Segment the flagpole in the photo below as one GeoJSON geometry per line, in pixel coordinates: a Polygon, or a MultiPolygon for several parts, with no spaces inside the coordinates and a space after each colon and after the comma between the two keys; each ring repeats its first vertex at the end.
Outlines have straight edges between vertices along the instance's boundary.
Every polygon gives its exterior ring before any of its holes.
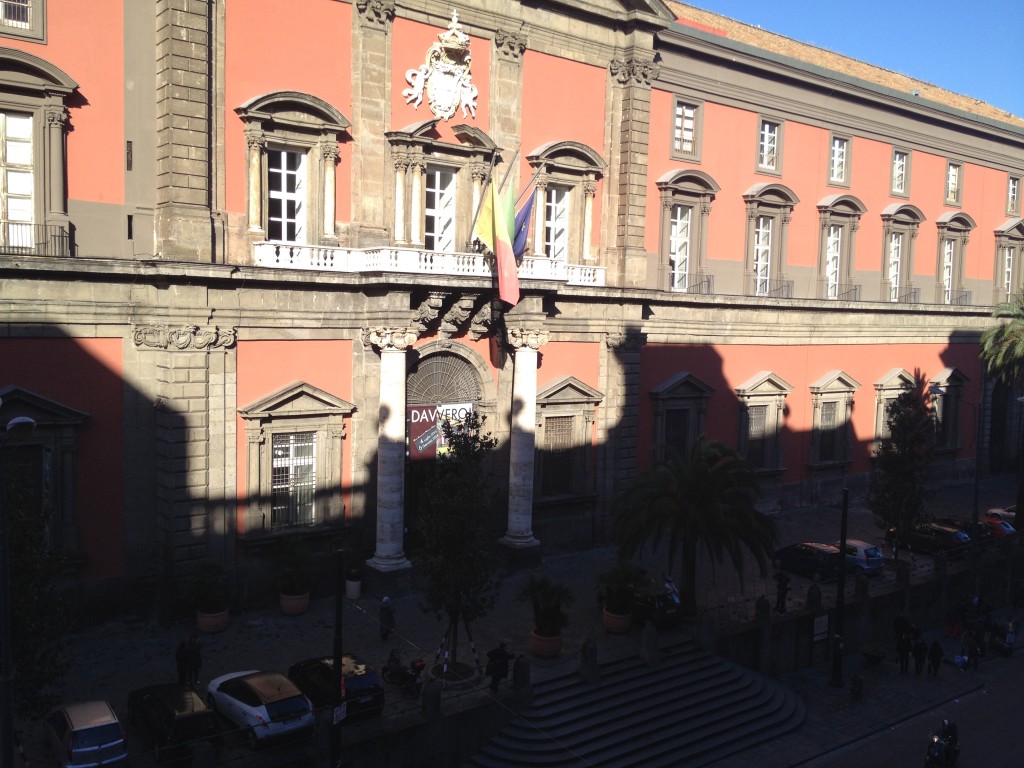
{"type": "Polygon", "coordinates": [[[520,202],[525,196],[535,182],[545,165],[542,162],[535,170],[530,180],[518,197],[515,202],[515,206],[518,206],[520,202]]]}
{"type": "Polygon", "coordinates": [[[471,238],[475,230],[480,212],[483,206],[485,198],[485,194],[490,183],[496,161],[498,150],[496,149],[492,154],[489,169],[483,185],[481,189],[481,195],[476,207],[470,229],[471,238]]]}

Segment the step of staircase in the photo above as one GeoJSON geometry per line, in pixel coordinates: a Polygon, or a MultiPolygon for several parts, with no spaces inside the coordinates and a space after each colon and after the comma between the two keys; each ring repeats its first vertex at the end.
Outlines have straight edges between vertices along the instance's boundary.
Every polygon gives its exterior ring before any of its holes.
{"type": "Polygon", "coordinates": [[[567,675],[538,684],[530,707],[487,743],[465,766],[483,768],[602,766],[612,767],[702,766],[797,728],[805,716],[803,704],[795,694],[763,676],[708,653],[691,641],[664,650],[659,667],[652,669],[635,656],[601,665],[600,682],[589,686],[577,675],[567,675]]]}

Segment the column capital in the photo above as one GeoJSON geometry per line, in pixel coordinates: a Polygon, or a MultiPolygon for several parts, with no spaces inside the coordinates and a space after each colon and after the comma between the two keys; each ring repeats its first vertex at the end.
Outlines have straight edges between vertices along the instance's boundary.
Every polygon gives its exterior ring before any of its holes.
{"type": "Polygon", "coordinates": [[[543,329],[506,328],[506,343],[515,350],[526,348],[531,349],[535,351],[548,342],[549,338],[548,332],[543,329]]]}
{"type": "Polygon", "coordinates": [[[375,346],[382,351],[388,350],[404,352],[414,344],[420,334],[413,328],[399,328],[379,327],[377,328],[363,328],[362,333],[362,339],[365,347],[375,346]]]}
{"type": "Polygon", "coordinates": [[[495,44],[498,55],[500,59],[513,60],[517,60],[521,59],[526,47],[527,42],[526,37],[516,32],[499,29],[495,33],[495,44]]]}
{"type": "Polygon", "coordinates": [[[660,66],[650,61],[645,61],[634,59],[623,60],[614,58],[609,65],[609,70],[615,81],[621,85],[637,86],[651,88],[652,80],[657,78],[660,73],[660,66]]]}
{"type": "Polygon", "coordinates": [[[395,0],[357,0],[356,5],[361,20],[368,25],[372,26],[383,27],[394,19],[396,7],[395,0]]]}
{"type": "Polygon", "coordinates": [[[635,332],[629,332],[625,333],[608,333],[605,338],[606,344],[609,348],[625,352],[639,352],[643,346],[647,344],[647,334],[635,332]]]}

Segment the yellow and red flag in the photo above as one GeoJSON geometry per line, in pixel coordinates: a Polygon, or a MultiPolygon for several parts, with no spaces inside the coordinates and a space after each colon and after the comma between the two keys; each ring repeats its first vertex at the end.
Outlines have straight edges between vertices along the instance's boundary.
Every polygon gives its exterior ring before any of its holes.
{"type": "Polygon", "coordinates": [[[512,233],[514,229],[515,213],[514,204],[508,194],[499,191],[493,182],[489,188],[489,192],[478,217],[476,229],[478,238],[495,254],[498,282],[498,296],[504,302],[514,306],[518,303],[520,297],[517,262],[513,249],[512,233]]]}

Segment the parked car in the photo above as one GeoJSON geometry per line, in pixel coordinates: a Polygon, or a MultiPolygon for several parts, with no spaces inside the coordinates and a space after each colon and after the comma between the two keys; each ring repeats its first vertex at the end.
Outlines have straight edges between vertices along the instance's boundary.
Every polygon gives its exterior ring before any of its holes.
{"type": "Polygon", "coordinates": [[[1005,508],[991,508],[981,514],[980,519],[993,522],[1007,522],[1013,525],[1016,514],[1015,504],[1010,507],[1005,508]]]}
{"type": "Polygon", "coordinates": [[[803,542],[784,547],[776,551],[773,560],[773,565],[778,568],[809,576],[815,580],[837,578],[840,565],[840,551],[836,546],[829,544],[809,542],[803,542]]]}
{"type": "Polygon", "coordinates": [[[251,746],[256,747],[268,740],[309,734],[315,725],[312,703],[285,675],[278,672],[250,670],[222,675],[210,681],[207,688],[207,703],[221,715],[238,727],[246,730],[251,746]]]}
{"type": "Polygon", "coordinates": [[[682,607],[679,593],[675,588],[664,580],[657,580],[646,576],[634,584],[632,592],[632,621],[643,624],[649,621],[659,629],[675,626],[682,617],[682,607]]]}
{"type": "MultiPolygon", "coordinates": [[[[848,539],[846,543],[846,557],[847,569],[854,572],[858,571],[870,576],[880,574],[884,568],[884,555],[880,548],[873,544],[857,539],[848,539]]],[[[841,542],[836,542],[834,546],[838,548],[841,542]]]]}
{"type": "MultiPolygon", "coordinates": [[[[348,717],[380,714],[385,704],[385,693],[381,680],[374,669],[352,654],[344,654],[342,658],[343,663],[345,699],[348,717]]],[[[288,676],[317,709],[334,706],[335,673],[333,657],[319,657],[298,662],[289,667],[288,676]]]]}
{"type": "Polygon", "coordinates": [[[995,534],[992,527],[992,524],[987,521],[979,519],[976,530],[972,521],[954,517],[937,517],[932,522],[953,527],[967,533],[975,542],[984,543],[994,537],[995,534]]]}
{"type": "Polygon", "coordinates": [[[218,751],[223,743],[220,724],[216,715],[196,692],[186,685],[177,683],[153,685],[135,690],[129,694],[127,704],[128,724],[152,747],[157,761],[189,758],[194,743],[206,740],[218,751]]]}
{"type": "Polygon", "coordinates": [[[898,542],[900,547],[932,555],[943,552],[951,556],[962,555],[971,541],[970,535],[954,526],[931,521],[919,521],[911,524],[898,538],[894,528],[890,528],[886,534],[886,543],[898,542]]]}
{"type": "Polygon", "coordinates": [[[1016,535],[1016,530],[1012,524],[1006,521],[999,521],[983,520],[979,522],[979,526],[984,525],[991,532],[991,536],[995,538],[999,538],[1016,535]]]}
{"type": "Polygon", "coordinates": [[[127,764],[127,745],[121,725],[111,705],[103,699],[61,706],[52,710],[43,721],[43,731],[46,751],[60,768],[94,768],[99,766],[122,765],[127,764]]]}

